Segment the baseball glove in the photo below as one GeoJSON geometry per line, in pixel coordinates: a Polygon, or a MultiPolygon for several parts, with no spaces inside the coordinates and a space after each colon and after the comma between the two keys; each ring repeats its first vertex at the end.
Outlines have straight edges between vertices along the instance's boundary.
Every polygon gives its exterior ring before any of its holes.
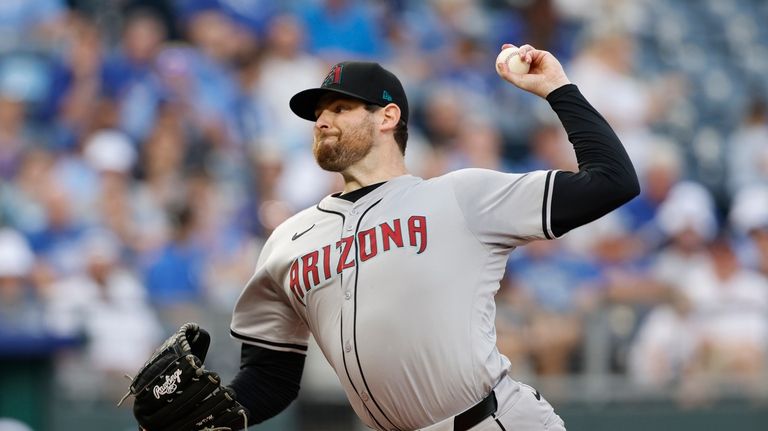
{"type": "Polygon", "coordinates": [[[132,381],[128,393],[119,401],[118,406],[129,396],[134,396],[133,414],[144,431],[190,431],[237,430],[247,428],[247,410],[235,400],[233,391],[222,385],[218,375],[204,368],[203,364],[210,342],[210,335],[194,323],[186,323],[157,349],[132,381]]]}

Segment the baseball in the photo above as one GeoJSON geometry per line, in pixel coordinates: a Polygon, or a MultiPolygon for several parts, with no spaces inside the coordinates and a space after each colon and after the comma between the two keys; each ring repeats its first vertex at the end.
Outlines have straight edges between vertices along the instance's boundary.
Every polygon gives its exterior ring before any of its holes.
{"type": "Polygon", "coordinates": [[[529,73],[530,65],[522,60],[518,54],[518,48],[514,47],[509,47],[502,50],[497,57],[496,62],[496,69],[497,73],[501,74],[500,65],[506,63],[510,71],[510,72],[521,74],[529,73]]]}

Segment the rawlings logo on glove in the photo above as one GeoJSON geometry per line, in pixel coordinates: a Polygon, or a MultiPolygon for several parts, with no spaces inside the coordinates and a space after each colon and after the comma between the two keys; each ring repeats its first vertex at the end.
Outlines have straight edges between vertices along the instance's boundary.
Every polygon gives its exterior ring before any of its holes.
{"type": "Polygon", "coordinates": [[[160,386],[155,386],[153,389],[153,393],[156,399],[160,399],[160,396],[172,393],[177,390],[177,383],[181,382],[180,375],[181,377],[182,372],[179,368],[171,375],[165,377],[165,383],[160,386]]]}
{"type": "Polygon", "coordinates": [[[133,413],[142,429],[149,431],[190,431],[237,430],[247,428],[248,411],[236,401],[234,392],[229,388],[222,385],[218,375],[204,368],[203,364],[210,342],[210,335],[194,323],[187,323],[157,349],[132,381],[128,393],[120,400],[119,405],[130,396],[134,396],[133,413]]]}

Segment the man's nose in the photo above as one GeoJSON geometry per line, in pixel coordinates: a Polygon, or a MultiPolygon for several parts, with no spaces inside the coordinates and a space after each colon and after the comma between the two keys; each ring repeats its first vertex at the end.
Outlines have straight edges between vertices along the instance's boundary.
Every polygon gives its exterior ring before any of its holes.
{"type": "Polygon", "coordinates": [[[325,129],[330,128],[330,115],[327,110],[322,110],[324,111],[321,111],[315,123],[315,128],[320,129],[325,129]]]}

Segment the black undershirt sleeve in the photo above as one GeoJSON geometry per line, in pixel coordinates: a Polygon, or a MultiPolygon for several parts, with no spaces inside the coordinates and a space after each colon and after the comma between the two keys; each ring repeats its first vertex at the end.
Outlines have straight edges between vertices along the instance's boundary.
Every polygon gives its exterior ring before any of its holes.
{"type": "Polygon", "coordinates": [[[640,191],[638,180],[633,166],[619,139],[607,122],[587,101],[574,84],[568,84],[553,91],[546,98],[563,125],[574,148],[579,168],[578,172],[559,171],[554,178],[551,208],[551,229],[556,236],[560,236],[572,229],[590,222],[610,212],[638,195],[640,191]]]}
{"type": "Polygon", "coordinates": [[[276,415],[286,408],[297,397],[306,356],[298,353],[272,350],[243,343],[241,354],[241,363],[240,370],[228,387],[234,390],[237,401],[249,410],[249,422],[259,423],[276,415]]]}

